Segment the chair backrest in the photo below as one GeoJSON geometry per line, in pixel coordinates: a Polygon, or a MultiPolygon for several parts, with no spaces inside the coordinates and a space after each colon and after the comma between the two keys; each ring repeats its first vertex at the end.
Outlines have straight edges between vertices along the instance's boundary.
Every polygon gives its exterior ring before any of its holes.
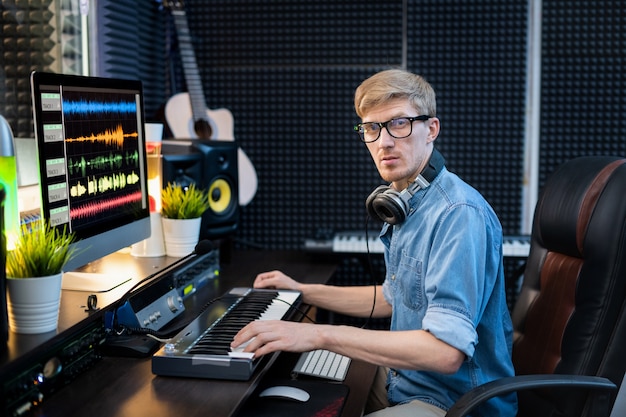
{"type": "MultiPolygon", "coordinates": [[[[560,166],[550,177],[543,188],[535,210],[531,235],[531,248],[524,274],[524,281],[512,315],[517,337],[513,349],[513,361],[517,374],[567,374],[604,376],[620,386],[626,366],[626,320],[624,316],[626,293],[626,159],[606,156],[591,156],[573,159],[560,166]]],[[[587,396],[542,391],[529,393],[519,393],[520,415],[525,415],[527,408],[532,416],[553,415],[554,410],[569,416],[593,415],[587,396]]]]}

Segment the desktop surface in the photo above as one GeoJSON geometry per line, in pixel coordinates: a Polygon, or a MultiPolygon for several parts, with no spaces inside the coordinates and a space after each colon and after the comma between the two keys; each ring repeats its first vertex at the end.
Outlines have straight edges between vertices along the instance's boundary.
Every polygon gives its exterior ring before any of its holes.
{"type": "MultiPolygon", "coordinates": [[[[72,415],[109,416],[144,416],[155,417],[176,415],[195,416],[231,416],[253,394],[258,385],[270,378],[288,378],[296,354],[281,353],[265,357],[249,381],[239,381],[155,376],[151,370],[151,357],[137,358],[105,356],[71,382],[48,397],[31,415],[50,417],[72,415]]],[[[196,316],[199,308],[209,301],[235,287],[250,287],[257,273],[272,269],[280,269],[304,282],[326,282],[335,270],[336,264],[311,260],[305,253],[288,251],[232,251],[231,259],[220,264],[220,276],[185,300],[186,313],[168,325],[173,327],[196,316]]],[[[100,320],[107,305],[114,301],[106,298],[115,298],[114,294],[98,295],[100,311],[86,313],[85,308],[88,293],[64,291],[58,333],[29,338],[11,333],[10,354],[2,359],[0,371],[10,369],[15,362],[25,361],[59,339],[90,322],[100,320]]],[[[344,383],[350,387],[342,416],[360,416],[375,370],[373,366],[357,361],[353,361],[344,383]]],[[[173,260],[165,257],[137,259],[124,254],[115,254],[116,261],[123,261],[126,256],[128,262],[143,264],[143,275],[164,267],[173,260]]],[[[94,268],[107,268],[107,258],[94,268]]]]}

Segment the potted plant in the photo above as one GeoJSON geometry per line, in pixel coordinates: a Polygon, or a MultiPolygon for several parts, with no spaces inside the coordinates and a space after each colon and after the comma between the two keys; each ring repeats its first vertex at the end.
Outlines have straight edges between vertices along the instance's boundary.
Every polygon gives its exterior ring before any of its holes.
{"type": "Polygon", "coordinates": [[[57,329],[61,293],[62,272],[65,265],[72,258],[74,251],[71,245],[75,239],[75,235],[67,231],[66,227],[52,227],[47,221],[42,220],[22,225],[19,234],[15,240],[15,247],[7,253],[6,265],[9,325],[16,333],[42,333],[57,329]]]}
{"type": "Polygon", "coordinates": [[[209,200],[207,192],[197,188],[193,183],[187,187],[174,183],[169,183],[161,192],[161,210],[163,230],[166,251],[167,255],[177,257],[185,256],[193,251],[199,239],[200,228],[203,213],[209,208],[209,200]]]}

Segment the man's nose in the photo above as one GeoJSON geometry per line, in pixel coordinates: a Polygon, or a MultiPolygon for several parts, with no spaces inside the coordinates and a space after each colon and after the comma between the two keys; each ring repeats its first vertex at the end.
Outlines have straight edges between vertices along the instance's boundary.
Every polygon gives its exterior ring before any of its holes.
{"type": "Polygon", "coordinates": [[[394,146],[395,140],[390,134],[387,128],[386,127],[382,128],[381,127],[380,135],[379,140],[378,138],[380,148],[381,147],[390,147],[394,146]]]}

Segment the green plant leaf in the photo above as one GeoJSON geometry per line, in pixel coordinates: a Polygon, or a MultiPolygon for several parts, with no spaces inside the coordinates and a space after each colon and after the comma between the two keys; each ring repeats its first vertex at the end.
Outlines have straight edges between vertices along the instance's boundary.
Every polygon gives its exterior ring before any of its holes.
{"type": "Polygon", "coordinates": [[[47,276],[60,273],[65,265],[75,253],[71,245],[75,239],[75,235],[68,232],[66,227],[53,227],[46,221],[42,220],[31,224],[22,224],[15,248],[7,253],[7,259],[6,270],[7,276],[15,278],[23,278],[47,276]]]}
{"type": "Polygon", "coordinates": [[[204,212],[209,208],[209,204],[208,195],[206,191],[198,189],[193,183],[186,189],[177,184],[169,183],[162,191],[162,204],[161,215],[166,218],[175,219],[189,219],[201,217],[204,212]]]}

